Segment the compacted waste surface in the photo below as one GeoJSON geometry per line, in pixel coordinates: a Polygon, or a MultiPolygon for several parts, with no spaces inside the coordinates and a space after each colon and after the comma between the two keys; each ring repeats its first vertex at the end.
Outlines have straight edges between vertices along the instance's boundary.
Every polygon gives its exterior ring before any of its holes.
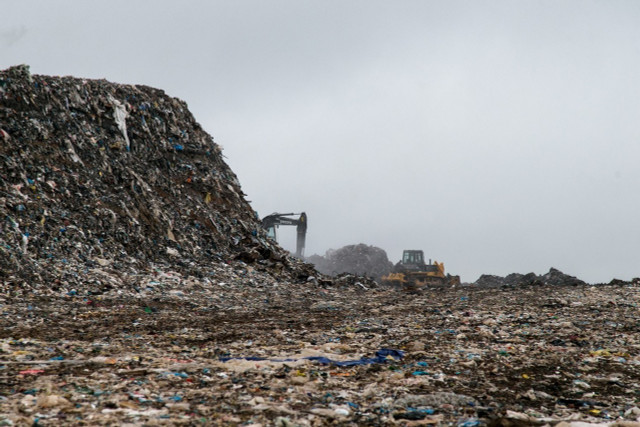
{"type": "Polygon", "coordinates": [[[137,425],[177,424],[196,425],[483,425],[536,425],[578,422],[607,423],[636,420],[640,415],[640,345],[638,341],[640,290],[637,285],[558,287],[524,287],[505,290],[468,288],[423,291],[415,296],[396,290],[350,286],[281,283],[247,284],[245,266],[237,265],[227,273],[227,283],[210,286],[172,276],[156,278],[158,291],[144,291],[136,295],[87,297],[67,295],[31,299],[3,296],[2,309],[0,423],[20,425],[107,425],[118,423],[137,425]]]}

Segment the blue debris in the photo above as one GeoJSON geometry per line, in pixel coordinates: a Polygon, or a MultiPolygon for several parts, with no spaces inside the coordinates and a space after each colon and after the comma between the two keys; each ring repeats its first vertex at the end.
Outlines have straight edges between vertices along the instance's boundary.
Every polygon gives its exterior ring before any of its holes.
{"type": "Polygon", "coordinates": [[[461,421],[462,422],[458,423],[458,427],[475,427],[480,425],[481,424],[480,420],[479,420],[475,418],[469,418],[469,419],[461,421]]]}

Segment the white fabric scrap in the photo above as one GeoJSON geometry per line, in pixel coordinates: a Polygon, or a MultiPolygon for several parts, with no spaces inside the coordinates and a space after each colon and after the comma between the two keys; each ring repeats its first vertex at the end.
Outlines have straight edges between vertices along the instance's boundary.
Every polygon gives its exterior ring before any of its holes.
{"type": "Polygon", "coordinates": [[[114,119],[119,129],[122,133],[126,143],[127,150],[131,149],[130,148],[130,142],[127,134],[126,125],[126,119],[128,114],[124,105],[116,99],[112,98],[111,102],[114,108],[114,119]]]}

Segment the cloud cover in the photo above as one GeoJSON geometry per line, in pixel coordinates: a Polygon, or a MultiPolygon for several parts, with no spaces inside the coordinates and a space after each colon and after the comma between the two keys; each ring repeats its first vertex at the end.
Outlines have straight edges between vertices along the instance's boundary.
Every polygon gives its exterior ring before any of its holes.
{"type": "MultiPolygon", "coordinates": [[[[276,211],[306,211],[309,216],[307,255],[361,242],[386,248],[391,260],[399,259],[402,249],[424,249],[427,256],[444,262],[450,272],[472,282],[482,273],[543,272],[552,266],[591,282],[639,276],[639,224],[640,92],[640,4],[633,1],[399,1],[148,1],[0,1],[5,18],[0,25],[0,68],[27,62],[34,73],[108,79],[116,82],[152,85],[188,102],[196,117],[222,147],[254,208],[263,216],[276,211]]],[[[284,229],[284,246],[295,246],[284,229]]]]}

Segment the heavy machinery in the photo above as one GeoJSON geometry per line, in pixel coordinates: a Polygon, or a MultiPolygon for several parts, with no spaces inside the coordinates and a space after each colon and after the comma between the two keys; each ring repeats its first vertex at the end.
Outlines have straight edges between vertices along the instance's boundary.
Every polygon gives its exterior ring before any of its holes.
{"type": "Polygon", "coordinates": [[[409,290],[422,288],[426,286],[441,287],[448,285],[456,285],[460,284],[460,280],[459,276],[452,276],[445,273],[444,264],[436,261],[433,264],[430,259],[428,265],[424,260],[424,254],[422,250],[404,250],[402,260],[394,266],[392,272],[387,275],[382,277],[382,283],[399,287],[404,288],[409,290]]]}
{"type": "Polygon", "coordinates": [[[277,241],[277,235],[276,230],[281,225],[289,225],[296,226],[297,230],[296,249],[295,257],[302,258],[304,254],[307,225],[307,214],[303,212],[299,214],[295,213],[274,213],[263,218],[262,223],[263,228],[267,231],[267,235],[274,240],[277,241]],[[299,218],[288,218],[297,214],[299,218]]]}

